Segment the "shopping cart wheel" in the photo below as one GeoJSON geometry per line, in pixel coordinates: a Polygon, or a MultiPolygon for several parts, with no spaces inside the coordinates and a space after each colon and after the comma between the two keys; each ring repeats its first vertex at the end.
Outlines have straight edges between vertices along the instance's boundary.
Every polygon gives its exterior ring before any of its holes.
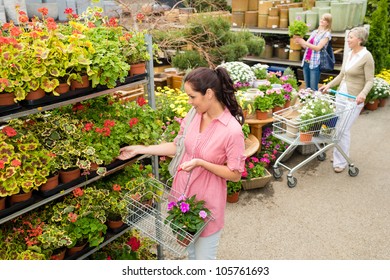
{"type": "Polygon", "coordinates": [[[324,153],[322,153],[318,155],[317,158],[319,161],[324,161],[326,158],[326,154],[324,153]]]}
{"type": "Polygon", "coordinates": [[[356,177],[359,173],[359,169],[356,167],[350,167],[348,173],[351,177],[356,177]]]}
{"type": "Polygon", "coordinates": [[[297,179],[295,177],[289,176],[287,178],[287,184],[289,188],[291,188],[295,187],[297,183],[297,179]]]}
{"type": "Polygon", "coordinates": [[[282,170],[281,170],[278,168],[273,168],[273,175],[275,179],[279,179],[281,178],[283,173],[282,170]]]}

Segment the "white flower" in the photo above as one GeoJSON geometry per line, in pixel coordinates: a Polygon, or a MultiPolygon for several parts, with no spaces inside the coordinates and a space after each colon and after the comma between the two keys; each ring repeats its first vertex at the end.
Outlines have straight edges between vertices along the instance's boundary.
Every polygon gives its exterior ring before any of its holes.
{"type": "Polygon", "coordinates": [[[222,67],[226,69],[228,71],[229,75],[235,85],[237,82],[246,83],[252,83],[256,78],[250,66],[242,62],[227,62],[218,66],[218,67],[222,67]]]}

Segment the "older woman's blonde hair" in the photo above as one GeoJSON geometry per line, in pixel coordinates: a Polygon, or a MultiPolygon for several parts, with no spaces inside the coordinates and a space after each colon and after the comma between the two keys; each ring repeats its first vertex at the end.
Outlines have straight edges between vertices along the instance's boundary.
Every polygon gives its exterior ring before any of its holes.
{"type": "Polygon", "coordinates": [[[366,28],[364,27],[355,27],[351,29],[349,33],[353,33],[361,42],[360,44],[361,46],[365,46],[367,42],[368,38],[368,32],[366,28]]]}
{"type": "Polygon", "coordinates": [[[324,13],[321,18],[323,18],[328,24],[327,28],[326,29],[327,31],[331,31],[332,21],[332,15],[329,13],[324,13]]]}

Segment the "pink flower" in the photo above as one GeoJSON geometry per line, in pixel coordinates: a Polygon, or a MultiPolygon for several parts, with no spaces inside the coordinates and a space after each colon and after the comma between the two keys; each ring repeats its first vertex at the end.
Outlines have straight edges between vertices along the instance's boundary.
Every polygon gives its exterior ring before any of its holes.
{"type": "Polygon", "coordinates": [[[176,204],[176,203],[172,201],[173,202],[169,202],[167,208],[168,211],[172,210],[174,206],[175,208],[176,204]]]}
{"type": "Polygon", "coordinates": [[[199,213],[199,216],[204,219],[207,217],[207,212],[206,212],[203,210],[202,209],[199,213]]]}
{"type": "Polygon", "coordinates": [[[188,203],[182,202],[180,205],[180,209],[182,213],[185,213],[189,211],[190,209],[190,205],[188,203]]]}

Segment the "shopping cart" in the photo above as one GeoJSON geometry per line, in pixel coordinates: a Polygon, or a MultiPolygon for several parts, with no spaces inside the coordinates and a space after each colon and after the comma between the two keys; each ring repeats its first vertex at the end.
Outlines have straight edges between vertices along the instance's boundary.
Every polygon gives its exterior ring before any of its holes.
{"type": "Polygon", "coordinates": [[[289,144],[289,146],[276,161],[273,166],[273,175],[276,180],[282,178],[282,171],[279,167],[283,167],[289,171],[287,178],[287,185],[291,188],[295,187],[297,183],[297,179],[293,176],[294,172],[301,168],[315,158],[321,161],[326,160],[326,155],[325,151],[335,146],[349,164],[349,175],[353,177],[357,176],[359,172],[350,159],[340,147],[338,143],[345,129],[349,119],[356,107],[356,102],[336,102],[336,95],[340,95],[354,100],[357,97],[344,93],[338,92],[331,90],[334,95],[327,94],[323,94],[319,92],[315,93],[315,97],[329,104],[336,108],[334,112],[318,117],[307,120],[301,121],[299,117],[301,111],[306,104],[303,102],[274,113],[273,132],[274,136],[289,144]],[[290,155],[299,145],[312,145],[313,143],[316,147],[316,152],[294,167],[290,167],[281,162],[285,156],[290,155]],[[305,137],[311,137],[311,139],[305,139],[305,137]]]}
{"type": "Polygon", "coordinates": [[[168,249],[179,258],[186,254],[186,250],[188,246],[196,241],[209,222],[214,219],[211,214],[205,219],[205,223],[197,233],[193,235],[186,234],[166,219],[168,216],[168,203],[172,201],[178,201],[182,195],[172,189],[166,184],[153,178],[149,178],[143,183],[148,185],[147,189],[152,189],[152,191],[144,192],[145,186],[141,184],[135,187],[124,197],[128,203],[128,216],[126,219],[126,224],[139,230],[160,245],[164,249],[168,249]],[[146,196],[151,203],[146,203],[142,202],[146,196]],[[150,201],[149,197],[152,197],[152,201],[150,201]]]}

